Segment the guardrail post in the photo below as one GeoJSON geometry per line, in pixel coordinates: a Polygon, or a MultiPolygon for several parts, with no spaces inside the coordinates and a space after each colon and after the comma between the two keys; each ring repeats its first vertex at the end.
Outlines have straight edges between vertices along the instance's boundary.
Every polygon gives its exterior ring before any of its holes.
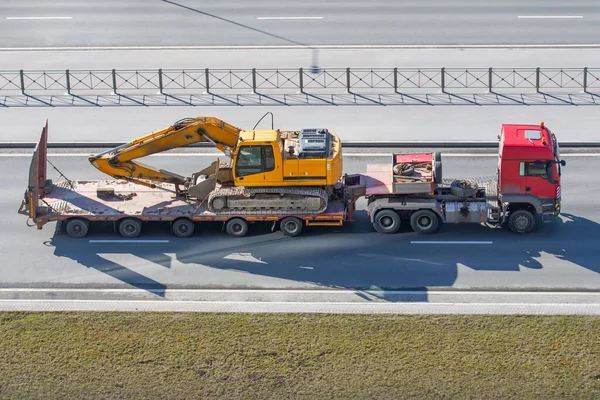
{"type": "Polygon", "coordinates": [[[445,93],[445,67],[442,67],[441,70],[441,88],[443,93],[445,93]]]}
{"type": "Polygon", "coordinates": [[[253,93],[256,93],[256,70],[254,67],[252,70],[252,85],[253,93]]]}
{"type": "Polygon", "coordinates": [[[351,93],[351,88],[350,90],[351,84],[350,68],[348,67],[347,66],[346,73],[347,89],[348,93],[351,93]]]}
{"type": "Polygon", "coordinates": [[[163,91],[163,83],[162,68],[159,68],[158,72],[159,88],[159,92],[160,94],[164,94],[163,91]]]}
{"type": "Polygon", "coordinates": [[[209,77],[209,68],[205,68],[205,81],[206,93],[208,93],[210,92],[209,77]]]}
{"type": "Polygon", "coordinates": [[[539,94],[540,86],[540,67],[537,67],[536,70],[536,92],[538,92],[539,94]]]}
{"type": "Polygon", "coordinates": [[[303,76],[303,69],[301,66],[299,69],[299,80],[300,92],[303,93],[304,93],[303,76]]]}
{"type": "Polygon", "coordinates": [[[394,85],[394,93],[397,93],[398,91],[398,69],[396,66],[394,69],[393,83],[394,85]]]}
{"type": "Polygon", "coordinates": [[[116,74],[116,70],[114,69],[112,69],[112,76],[113,94],[117,95],[117,87],[116,74]]]}
{"type": "Polygon", "coordinates": [[[22,69],[20,71],[20,77],[21,93],[24,94],[25,94],[25,88],[24,77],[24,73],[22,69]]]}
{"type": "Polygon", "coordinates": [[[488,73],[489,73],[488,78],[488,89],[490,93],[493,91],[493,71],[492,67],[490,67],[488,73]]]}
{"type": "Polygon", "coordinates": [[[70,95],[71,95],[70,75],[69,70],[68,68],[66,71],[66,78],[67,94],[70,95]]]}
{"type": "Polygon", "coordinates": [[[588,71],[588,67],[584,67],[583,80],[583,88],[585,93],[587,93],[587,89],[588,71]]]}

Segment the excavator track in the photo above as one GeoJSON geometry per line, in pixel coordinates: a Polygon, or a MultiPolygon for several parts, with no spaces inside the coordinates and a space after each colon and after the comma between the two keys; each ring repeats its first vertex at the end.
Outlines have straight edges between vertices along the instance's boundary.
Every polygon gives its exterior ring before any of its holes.
{"type": "Polygon", "coordinates": [[[273,187],[234,187],[215,189],[208,197],[208,207],[210,211],[220,215],[247,214],[245,213],[268,215],[297,214],[316,214],[324,212],[328,206],[328,193],[324,190],[315,188],[273,187]]]}

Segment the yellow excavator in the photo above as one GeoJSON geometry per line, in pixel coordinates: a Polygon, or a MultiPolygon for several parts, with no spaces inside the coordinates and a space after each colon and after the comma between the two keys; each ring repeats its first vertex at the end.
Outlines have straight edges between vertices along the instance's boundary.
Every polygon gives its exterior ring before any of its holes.
{"type": "Polygon", "coordinates": [[[327,129],[303,129],[298,131],[264,130],[243,130],[214,117],[196,117],[179,120],[171,126],[117,147],[89,157],[89,161],[99,170],[117,179],[122,179],[151,187],[165,183],[175,184],[176,195],[207,202],[209,210],[216,213],[264,212],[265,214],[286,212],[321,213],[327,208],[329,200],[340,194],[339,186],[342,175],[342,146],[337,134],[327,129]],[[152,167],[134,160],[146,156],[200,142],[210,142],[230,159],[226,162],[215,161],[208,167],[187,177],[152,167]]]}

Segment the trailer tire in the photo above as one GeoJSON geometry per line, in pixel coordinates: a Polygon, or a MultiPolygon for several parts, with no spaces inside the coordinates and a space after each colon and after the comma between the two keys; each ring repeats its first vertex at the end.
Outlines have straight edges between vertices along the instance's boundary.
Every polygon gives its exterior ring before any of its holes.
{"type": "Polygon", "coordinates": [[[141,221],[135,218],[126,218],[119,222],[119,232],[122,237],[129,238],[134,238],[138,237],[141,233],[142,225],[141,221]]]}
{"type": "Polygon", "coordinates": [[[246,235],[248,231],[248,222],[241,218],[234,218],[227,221],[226,226],[226,231],[229,236],[238,237],[242,237],[246,235]]]}
{"type": "Polygon", "coordinates": [[[510,213],[508,220],[508,226],[510,230],[516,233],[527,233],[534,229],[536,222],[535,215],[527,210],[517,210],[510,213]]]}
{"type": "Polygon", "coordinates": [[[377,232],[384,234],[393,234],[397,232],[401,226],[401,220],[400,216],[396,211],[388,209],[380,211],[376,213],[374,217],[373,226],[377,232]]]}
{"type": "Polygon", "coordinates": [[[303,226],[302,222],[299,218],[293,217],[287,217],[282,220],[280,224],[280,228],[284,235],[289,236],[296,237],[301,233],[303,226]]]}
{"type": "Polygon", "coordinates": [[[191,237],[194,233],[195,229],[195,225],[193,221],[187,218],[179,218],[173,222],[172,228],[172,232],[176,237],[183,238],[191,237]]]}
{"type": "Polygon", "coordinates": [[[86,219],[80,218],[74,218],[66,221],[66,225],[65,229],[67,234],[71,237],[76,238],[82,238],[86,236],[89,230],[90,221],[86,219]]]}
{"type": "Polygon", "coordinates": [[[411,215],[410,220],[411,226],[414,231],[421,234],[430,234],[435,233],[438,229],[440,225],[440,221],[438,216],[434,212],[430,210],[418,210],[411,215]]]}

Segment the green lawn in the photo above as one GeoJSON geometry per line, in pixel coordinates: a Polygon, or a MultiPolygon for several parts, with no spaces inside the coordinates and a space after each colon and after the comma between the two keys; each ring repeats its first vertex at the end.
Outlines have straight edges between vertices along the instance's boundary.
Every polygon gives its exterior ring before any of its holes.
{"type": "Polygon", "coordinates": [[[202,314],[164,313],[0,313],[0,398],[30,399],[141,398],[312,399],[333,398],[386,399],[445,398],[496,399],[585,399],[600,398],[600,318],[584,317],[422,316],[202,314]]]}

